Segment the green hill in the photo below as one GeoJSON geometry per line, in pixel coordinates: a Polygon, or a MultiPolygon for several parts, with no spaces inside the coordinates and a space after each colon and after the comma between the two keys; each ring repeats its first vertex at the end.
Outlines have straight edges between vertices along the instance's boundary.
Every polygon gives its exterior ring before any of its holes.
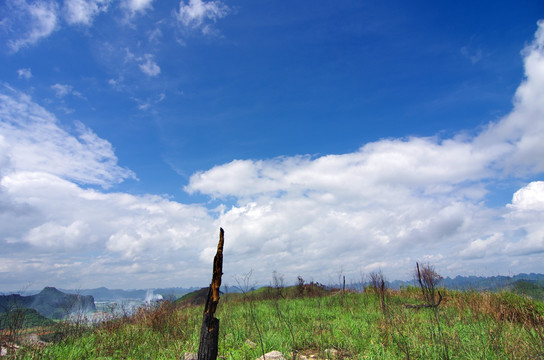
{"type": "Polygon", "coordinates": [[[27,308],[25,309],[21,309],[13,310],[8,313],[0,313],[0,331],[8,328],[14,324],[14,321],[19,322],[20,320],[19,328],[27,328],[45,326],[51,326],[56,323],[52,320],[43,316],[34,309],[27,308]]]}
{"type": "Polygon", "coordinates": [[[518,280],[511,285],[511,290],[516,293],[522,295],[528,296],[536,300],[544,301],[544,286],[536,281],[524,280],[518,280]]]}
{"type": "Polygon", "coordinates": [[[198,305],[205,304],[207,297],[209,287],[205,287],[186,294],[174,302],[177,305],[183,306],[190,305],[198,305]]]}
{"type": "Polygon", "coordinates": [[[0,313],[5,313],[17,309],[34,309],[44,316],[53,319],[63,319],[68,315],[75,312],[92,312],[96,311],[93,296],[83,296],[75,294],[67,294],[60,291],[53,287],[46,287],[39,294],[28,296],[22,296],[18,294],[4,295],[0,296],[0,313]]]}

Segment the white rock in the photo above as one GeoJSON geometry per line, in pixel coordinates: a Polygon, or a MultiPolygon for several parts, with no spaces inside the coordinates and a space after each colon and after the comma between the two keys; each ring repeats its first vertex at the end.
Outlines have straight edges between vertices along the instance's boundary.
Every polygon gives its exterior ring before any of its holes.
{"type": "Polygon", "coordinates": [[[194,353],[185,353],[184,356],[184,360],[196,360],[198,359],[198,355],[194,353]]]}
{"type": "Polygon", "coordinates": [[[330,357],[334,358],[338,356],[338,350],[334,349],[326,349],[325,352],[328,356],[329,357],[330,357]]]}
{"type": "Polygon", "coordinates": [[[271,351],[273,352],[266,353],[263,359],[263,356],[262,356],[256,360],[286,360],[282,353],[278,351],[271,351]]]}
{"type": "Polygon", "coordinates": [[[245,342],[245,344],[249,346],[252,350],[253,349],[257,346],[257,344],[248,339],[245,342]]]}

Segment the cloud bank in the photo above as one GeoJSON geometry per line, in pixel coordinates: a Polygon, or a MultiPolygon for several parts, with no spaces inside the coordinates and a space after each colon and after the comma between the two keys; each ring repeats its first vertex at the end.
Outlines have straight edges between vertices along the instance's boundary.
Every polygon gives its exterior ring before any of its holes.
{"type": "Polygon", "coordinates": [[[39,284],[53,283],[98,284],[110,281],[111,285],[120,272],[131,278],[135,285],[138,281],[166,271],[191,279],[191,268],[183,265],[200,256],[198,245],[213,242],[214,221],[203,206],[181,204],[155,195],[135,196],[124,193],[111,193],[104,190],[122,181],[135,178],[134,172],[120,166],[110,143],[99,137],[81,123],[75,123],[73,131],[65,130],[53,115],[35,103],[26,95],[4,86],[0,94],[0,221],[3,225],[0,231],[0,245],[4,250],[0,256],[2,285],[16,288],[28,282],[39,284]]]}
{"type": "Polygon", "coordinates": [[[220,200],[233,200],[237,204],[221,213],[220,222],[234,233],[234,251],[239,258],[260,259],[251,265],[263,264],[266,269],[282,264],[279,270],[292,275],[298,271],[309,274],[332,273],[342,267],[367,271],[381,267],[398,276],[409,270],[416,260],[430,260],[448,273],[459,273],[478,270],[492,273],[512,269],[535,269],[544,251],[543,226],[536,220],[544,215],[541,210],[526,212],[527,197],[537,210],[542,204],[542,182],[532,182],[515,194],[512,203],[502,208],[488,208],[485,201],[491,185],[540,174],[544,171],[544,23],[540,21],[534,42],[524,49],[525,78],[515,93],[513,110],[500,121],[488,124],[474,137],[458,136],[448,139],[415,137],[403,139],[386,139],[364,145],[356,152],[339,155],[285,157],[265,160],[236,160],[193,175],[185,189],[190,193],[201,193],[220,200]]]}
{"type": "MultiPolygon", "coordinates": [[[[135,195],[107,190],[124,181],[132,181],[137,175],[120,165],[111,144],[80,123],[64,128],[54,116],[27,96],[7,86],[0,88],[0,223],[7,225],[0,227],[0,286],[17,289],[24,279],[41,285],[56,284],[68,287],[115,286],[120,272],[127,287],[151,287],[161,285],[201,285],[209,282],[209,269],[214,253],[219,225],[226,230],[225,265],[226,282],[234,283],[233,276],[253,270],[257,282],[267,283],[274,269],[292,280],[297,275],[323,282],[335,281],[340,270],[357,280],[359,273],[381,269],[391,278],[407,278],[415,261],[431,261],[444,275],[469,274],[479,275],[540,270],[544,251],[544,182],[539,180],[544,170],[544,22],[539,22],[534,41],[523,50],[525,77],[515,93],[512,111],[500,120],[487,124],[474,136],[385,139],[365,144],[352,153],[317,156],[306,155],[268,159],[235,160],[192,175],[185,189],[189,194],[201,193],[220,205],[212,209],[199,204],[184,204],[156,195],[135,195]],[[486,202],[497,185],[519,183],[510,203],[491,207],[486,202]]],[[[194,6],[197,15],[198,2],[190,2],[188,6],[194,6]]]]}

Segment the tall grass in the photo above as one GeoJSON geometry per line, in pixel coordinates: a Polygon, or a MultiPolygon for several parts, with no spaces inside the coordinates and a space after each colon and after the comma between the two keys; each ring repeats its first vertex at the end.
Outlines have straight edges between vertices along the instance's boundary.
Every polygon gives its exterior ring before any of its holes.
{"type": "MultiPolygon", "coordinates": [[[[338,358],[352,359],[544,359],[544,304],[508,292],[494,293],[462,292],[439,289],[443,297],[438,322],[433,308],[410,308],[405,305],[421,304],[421,291],[415,288],[409,287],[400,291],[386,290],[386,295],[370,291],[359,293],[348,292],[326,293],[309,291],[298,297],[296,288],[271,291],[259,291],[242,296],[229,294],[221,299],[216,315],[221,321],[219,344],[219,355],[224,359],[255,359],[272,350],[280,350],[288,359],[304,354],[315,354],[324,360],[331,354],[325,351],[332,348],[338,351],[338,358]]],[[[42,348],[23,347],[17,357],[28,359],[183,359],[184,352],[197,352],[202,307],[180,307],[166,301],[158,306],[141,309],[132,316],[108,322],[77,337],[68,337],[53,345],[42,348]]]]}

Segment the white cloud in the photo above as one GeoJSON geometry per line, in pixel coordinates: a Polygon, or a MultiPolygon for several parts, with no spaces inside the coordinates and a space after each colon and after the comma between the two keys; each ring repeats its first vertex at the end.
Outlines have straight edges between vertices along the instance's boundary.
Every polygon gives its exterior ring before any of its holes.
{"type": "MultiPolygon", "coordinates": [[[[69,95],[73,96],[86,100],[85,96],[78,91],[74,90],[73,86],[65,84],[58,84],[58,83],[51,86],[49,87],[54,91],[57,98],[61,99],[69,95]]],[[[69,108],[65,107],[63,109],[67,115],[68,114],[73,113],[73,110],[69,108]]],[[[61,103],[64,100],[60,100],[61,103]]]]}
{"type": "Polygon", "coordinates": [[[31,68],[22,68],[17,71],[19,79],[20,78],[25,79],[29,80],[28,79],[32,78],[31,68]]]}
{"type": "MultiPolygon", "coordinates": [[[[137,63],[140,70],[145,74],[152,77],[156,76],[160,74],[161,70],[157,63],[154,60],[154,56],[148,53],[141,56],[137,56],[131,52],[129,48],[125,48],[125,63],[137,63]]],[[[113,84],[110,80],[110,84],[113,85],[113,84]]]]}
{"type": "Polygon", "coordinates": [[[157,64],[153,59],[153,55],[149,54],[145,54],[142,58],[138,58],[139,63],[140,61],[139,67],[142,72],[147,75],[153,77],[159,75],[161,71],[160,67],[157,64]]]}
{"type": "Polygon", "coordinates": [[[108,187],[125,179],[135,177],[132,172],[117,165],[117,161],[110,143],[100,138],[82,124],[76,124],[77,135],[70,134],[61,128],[54,116],[32,101],[27,95],[11,91],[0,93],[0,132],[4,137],[10,150],[9,157],[12,164],[18,171],[32,171],[45,172],[82,183],[99,185],[104,187],[108,187]]]}
{"type": "Polygon", "coordinates": [[[57,97],[63,97],[73,92],[73,88],[71,85],[61,84],[57,84],[59,83],[52,85],[51,88],[52,89],[55,91],[57,97]]]}
{"type": "Polygon", "coordinates": [[[544,254],[544,224],[542,220],[544,217],[544,181],[535,181],[522,188],[515,193],[512,199],[512,203],[508,205],[509,211],[505,216],[508,226],[509,231],[513,233],[521,234],[516,241],[509,242],[505,247],[505,252],[519,255],[544,254]]]}
{"type": "Polygon", "coordinates": [[[121,6],[124,7],[131,17],[139,13],[143,13],[148,10],[152,8],[152,4],[153,0],[123,0],[121,6]]]}
{"type": "Polygon", "coordinates": [[[10,274],[17,268],[18,276],[23,276],[46,285],[58,278],[58,284],[72,281],[72,286],[84,284],[117,284],[114,275],[122,271],[125,284],[129,286],[153,286],[167,277],[177,283],[188,267],[197,272],[200,283],[202,274],[206,272],[212,259],[198,260],[199,249],[210,246],[216,238],[213,223],[205,208],[195,205],[183,205],[158,196],[136,196],[120,193],[105,193],[89,189],[83,189],[71,182],[54,175],[42,172],[26,172],[19,171],[3,177],[0,183],[2,188],[1,199],[12,204],[9,212],[0,212],[0,220],[9,222],[9,227],[0,229],[0,244],[6,250],[6,239],[10,239],[10,248],[19,247],[25,249],[24,253],[0,254],[0,263],[10,262],[14,266],[7,270],[10,274]],[[18,215],[13,210],[15,206],[23,207],[18,215]],[[36,258],[29,269],[28,258],[36,258]],[[39,272],[32,271],[37,266],[41,268],[39,272]],[[63,268],[67,271],[59,274],[59,268],[63,268]],[[79,262],[87,266],[78,266],[79,262]]]}
{"type": "Polygon", "coordinates": [[[80,24],[87,26],[91,25],[95,17],[101,12],[106,12],[111,1],[112,0],[64,0],[64,11],[66,22],[71,25],[80,24]]]}
{"type": "Polygon", "coordinates": [[[488,237],[484,239],[479,238],[471,241],[467,248],[461,251],[460,255],[467,258],[483,258],[486,256],[490,256],[498,254],[502,252],[504,248],[504,239],[502,234],[493,234],[488,237]]]}
{"type": "Polygon", "coordinates": [[[178,20],[186,27],[195,29],[200,28],[203,33],[209,33],[211,29],[208,23],[209,21],[214,22],[228,15],[230,11],[229,7],[220,1],[215,1],[189,0],[188,5],[182,0],[180,3],[179,12],[176,13],[178,20]]]}
{"type": "Polygon", "coordinates": [[[250,196],[268,192],[287,191],[315,191],[334,190],[340,192],[359,192],[361,187],[379,184],[381,186],[409,186],[423,188],[429,191],[448,191],[455,185],[465,181],[477,180],[490,174],[484,166],[489,159],[487,154],[474,152],[472,144],[450,140],[438,142],[434,139],[424,138],[412,138],[405,140],[385,140],[365,145],[358,152],[341,155],[328,155],[313,159],[306,157],[281,158],[264,161],[237,160],[194,175],[186,189],[191,193],[198,191],[218,197],[233,196],[250,196]]]}
{"type": "Polygon", "coordinates": [[[58,28],[58,7],[56,2],[46,1],[36,2],[29,4],[25,1],[18,1],[14,3],[14,18],[10,20],[16,24],[17,33],[14,38],[8,42],[9,47],[15,52],[19,51],[22,48],[36,43],[41,39],[47,37],[58,28]]]}
{"type": "Polygon", "coordinates": [[[520,175],[544,172],[544,143],[542,139],[544,135],[544,82],[544,22],[540,20],[538,30],[535,37],[535,41],[524,50],[525,79],[516,91],[514,109],[509,115],[497,123],[493,123],[474,140],[475,150],[484,151],[493,157],[495,163],[491,166],[507,175],[514,174],[520,175]]]}
{"type": "Polygon", "coordinates": [[[519,211],[535,211],[544,212],[544,181],[536,181],[530,183],[526,186],[517,191],[513,196],[511,207],[519,211]]]}

